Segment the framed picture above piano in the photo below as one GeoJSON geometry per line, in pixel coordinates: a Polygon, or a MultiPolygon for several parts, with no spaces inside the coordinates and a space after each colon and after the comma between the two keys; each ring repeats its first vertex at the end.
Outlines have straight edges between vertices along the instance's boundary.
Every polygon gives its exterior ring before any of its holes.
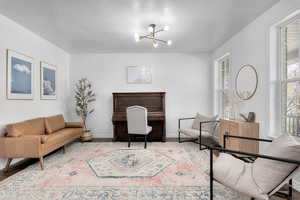
{"type": "Polygon", "coordinates": [[[140,66],[128,66],[127,69],[127,83],[130,84],[151,84],[152,82],[152,72],[150,67],[140,66]]]}

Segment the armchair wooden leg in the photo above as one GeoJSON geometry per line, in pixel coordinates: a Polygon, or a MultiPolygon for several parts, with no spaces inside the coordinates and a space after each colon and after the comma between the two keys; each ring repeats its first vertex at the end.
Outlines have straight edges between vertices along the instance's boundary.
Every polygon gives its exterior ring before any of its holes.
{"type": "Polygon", "coordinates": [[[147,135],[144,136],[145,142],[144,148],[146,149],[147,147],[147,135]]]}
{"type": "Polygon", "coordinates": [[[63,148],[63,153],[66,153],[66,145],[64,145],[63,148]]]}
{"type": "Polygon", "coordinates": [[[14,158],[8,158],[5,168],[5,171],[8,171],[10,165],[13,159],[14,158]]]}
{"type": "Polygon", "coordinates": [[[44,169],[44,161],[43,157],[41,157],[39,158],[40,162],[40,166],[43,171],[44,169]]]}

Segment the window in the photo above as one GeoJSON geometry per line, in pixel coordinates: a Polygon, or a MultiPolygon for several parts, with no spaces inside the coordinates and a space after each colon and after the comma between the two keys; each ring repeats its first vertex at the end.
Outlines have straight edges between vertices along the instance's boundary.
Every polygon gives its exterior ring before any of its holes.
{"type": "Polygon", "coordinates": [[[298,16],[298,19],[294,19],[285,24],[280,27],[280,46],[281,84],[281,122],[282,131],[285,132],[297,135],[300,135],[300,67],[299,63],[300,55],[299,57],[300,37],[300,19],[298,16]]]}
{"type": "Polygon", "coordinates": [[[217,104],[218,109],[217,109],[219,116],[228,118],[230,113],[229,114],[230,110],[228,108],[226,100],[224,97],[224,93],[226,93],[228,89],[229,91],[230,77],[230,56],[231,55],[227,54],[218,60],[217,61],[217,86],[218,84],[217,93],[217,104]]]}

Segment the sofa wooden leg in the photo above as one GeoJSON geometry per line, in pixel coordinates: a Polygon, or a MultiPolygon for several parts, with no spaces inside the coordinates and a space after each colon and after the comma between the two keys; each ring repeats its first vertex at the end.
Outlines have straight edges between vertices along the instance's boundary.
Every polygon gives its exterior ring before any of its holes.
{"type": "Polygon", "coordinates": [[[13,159],[14,158],[8,158],[5,168],[5,171],[8,171],[10,165],[13,159]]]}
{"type": "Polygon", "coordinates": [[[44,161],[43,157],[41,157],[39,158],[40,162],[40,166],[43,171],[44,169],[44,161]]]}
{"type": "Polygon", "coordinates": [[[63,153],[66,153],[66,145],[64,145],[63,148],[63,153]]]}

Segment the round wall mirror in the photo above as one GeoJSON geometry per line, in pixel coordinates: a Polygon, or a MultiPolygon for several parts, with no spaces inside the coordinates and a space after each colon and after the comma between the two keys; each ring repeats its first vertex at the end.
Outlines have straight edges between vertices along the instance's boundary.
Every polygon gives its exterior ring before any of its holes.
{"type": "Polygon", "coordinates": [[[238,97],[243,100],[248,100],[253,97],[256,92],[258,84],[258,75],[256,69],[251,65],[243,65],[239,70],[236,76],[235,83],[235,90],[238,97]]]}

